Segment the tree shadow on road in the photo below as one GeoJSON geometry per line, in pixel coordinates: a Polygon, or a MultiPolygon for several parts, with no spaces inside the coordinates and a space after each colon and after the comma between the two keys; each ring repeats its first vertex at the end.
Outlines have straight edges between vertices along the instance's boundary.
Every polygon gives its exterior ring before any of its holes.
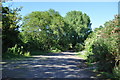
{"type": "MultiPolygon", "coordinates": [[[[48,58],[40,57],[41,56],[37,57],[28,58],[24,60],[14,61],[14,60],[7,62],[9,63],[3,64],[3,68],[2,73],[3,71],[2,77],[5,78],[9,78],[7,77],[14,78],[89,78],[96,77],[96,73],[92,72],[89,68],[90,67],[83,67],[81,68],[76,65],[81,65],[81,66],[85,64],[85,60],[81,59],[69,58],[64,58],[50,57],[46,57],[48,58]]],[[[64,55],[62,54],[61,54],[62,56],[64,55]]],[[[55,56],[53,55],[52,55],[50,56],[55,56]]]]}

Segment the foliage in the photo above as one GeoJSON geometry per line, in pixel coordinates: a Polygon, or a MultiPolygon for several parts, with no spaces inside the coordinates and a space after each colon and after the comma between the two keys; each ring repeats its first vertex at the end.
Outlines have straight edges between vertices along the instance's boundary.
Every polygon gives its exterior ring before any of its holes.
{"type": "Polygon", "coordinates": [[[61,50],[60,50],[56,48],[57,49],[53,49],[49,52],[56,53],[61,52],[61,50]]]}
{"type": "MultiPolygon", "coordinates": [[[[85,14],[81,14],[81,12],[79,12],[75,11],[77,15],[76,14],[77,19],[81,20],[82,22],[82,19],[78,19],[81,17],[79,16],[82,16],[84,20],[83,19],[83,24],[82,24],[79,26],[79,22],[81,21],[78,21],[77,25],[71,24],[71,22],[67,22],[66,19],[68,17],[72,19],[75,16],[71,17],[68,15],[66,18],[64,18],[56,11],[52,9],[51,9],[47,11],[36,11],[31,13],[24,17],[23,22],[22,30],[21,34],[22,38],[21,38],[22,40],[25,44],[27,48],[27,49],[31,49],[36,50],[34,49],[47,50],[52,50],[53,46],[56,49],[64,51],[69,49],[70,48],[69,44],[74,44],[74,47],[78,43],[82,43],[81,40],[85,41],[85,36],[87,36],[90,30],[89,25],[90,21],[89,17],[85,14]],[[85,35],[84,38],[80,37],[80,34],[81,35],[85,35]],[[76,27],[79,28],[79,31],[77,31],[76,27]],[[73,41],[74,43],[70,42],[73,41]],[[71,37],[74,36],[74,38],[71,37]],[[83,25],[84,25],[85,26],[81,26],[83,25]],[[69,27],[71,26],[72,28],[69,27]],[[79,39],[76,38],[78,38],[79,36],[79,39]],[[76,39],[78,40],[75,40],[76,39]]],[[[70,14],[70,15],[74,15],[73,12],[69,12],[70,14]]],[[[79,44],[78,46],[80,47],[79,44]]],[[[78,49],[77,47],[76,49],[78,49]]]]}
{"type": "Polygon", "coordinates": [[[113,72],[113,73],[115,77],[115,78],[120,79],[120,62],[119,65],[115,66],[113,72]]]}
{"type": "Polygon", "coordinates": [[[110,72],[114,74],[114,73],[118,76],[120,74],[118,68],[119,68],[118,64],[116,67],[115,65],[118,60],[119,62],[120,56],[120,35],[119,37],[120,33],[120,26],[118,22],[119,16],[115,16],[115,19],[111,21],[105,23],[104,26],[101,27],[96,29],[95,30],[94,32],[90,34],[88,38],[86,39],[85,44],[86,55],[88,56],[88,62],[97,62],[97,64],[98,70],[108,72],[110,72]],[[113,70],[114,68],[114,72],[113,70]]]}
{"type": "Polygon", "coordinates": [[[65,19],[66,23],[68,23],[68,25],[69,31],[67,33],[70,41],[69,41],[72,45],[72,47],[76,47],[74,46],[78,43],[83,43],[84,41],[91,32],[90,20],[89,16],[86,16],[88,15],[84,13],[83,15],[81,11],[70,11],[72,12],[68,12],[66,15],[64,19],[65,19]]]}
{"type": "Polygon", "coordinates": [[[79,43],[78,42],[75,46],[75,51],[80,51],[84,50],[84,45],[79,43]]]}
{"type": "Polygon", "coordinates": [[[87,57],[85,53],[86,51],[85,52],[84,50],[79,52],[78,51],[77,56],[86,60],[87,58],[87,57]]]}
{"type": "Polygon", "coordinates": [[[20,41],[19,36],[18,38],[19,33],[18,28],[21,26],[17,23],[21,20],[21,18],[18,13],[18,11],[22,10],[20,8],[12,9],[11,9],[7,7],[2,7],[2,47],[4,47],[2,51],[3,51],[3,53],[7,51],[7,49],[14,46],[14,45],[19,43],[20,41]]]}
{"type": "Polygon", "coordinates": [[[22,38],[23,42],[24,42],[29,45],[29,49],[33,48],[42,50],[46,50],[50,49],[50,47],[54,46],[60,43],[60,41],[63,31],[64,22],[58,12],[55,12],[54,10],[51,10],[42,12],[39,11],[33,12],[27,16],[23,18],[25,19],[22,21],[24,21],[22,29],[22,31],[23,29],[22,36],[26,35],[27,36],[23,37],[23,40],[22,38]],[[52,37],[47,37],[50,36],[52,37]]]}
{"type": "Polygon", "coordinates": [[[93,43],[92,48],[93,50],[91,51],[95,54],[93,55],[95,56],[89,57],[90,60],[91,58],[95,61],[98,62],[97,67],[98,65],[98,70],[107,72],[111,72],[112,68],[113,70],[114,64],[114,57],[109,51],[108,46],[110,46],[106,44],[107,42],[101,39],[97,40],[97,41],[93,43]]]}
{"type": "Polygon", "coordinates": [[[25,56],[30,56],[30,52],[26,52],[22,49],[25,47],[21,46],[20,47],[16,44],[14,47],[10,48],[8,48],[7,52],[6,52],[4,56],[3,54],[3,58],[8,59],[6,58],[11,58],[25,56]]]}
{"type": "Polygon", "coordinates": [[[21,18],[18,12],[22,9],[20,8],[12,9],[8,7],[2,7],[2,18],[3,16],[2,23],[2,41],[3,39],[2,47],[4,47],[3,49],[3,53],[7,53],[8,54],[3,54],[3,56],[6,56],[11,53],[11,55],[13,54],[17,55],[21,54],[21,48],[14,46],[15,44],[24,47],[24,50],[22,51],[28,51],[39,50],[44,51],[59,52],[67,50],[70,48],[74,48],[77,50],[75,51],[81,50],[83,49],[83,45],[81,45],[91,31],[90,25],[90,18],[86,14],[82,14],[82,12],[78,11],[74,11],[68,12],[65,18],[60,15],[59,12],[55,11],[56,10],[51,9],[47,11],[35,11],[29,14],[23,18],[23,22],[21,26],[19,23],[21,19],[21,18]],[[76,22],[75,24],[71,24],[67,18],[69,18],[74,21],[71,22],[76,22]],[[71,43],[73,47],[70,46],[71,43]],[[76,19],[73,18],[77,17],[76,18],[76,19]],[[15,52],[14,50],[15,48],[15,52]]]}
{"type": "Polygon", "coordinates": [[[96,62],[99,71],[103,71],[104,75],[109,76],[108,72],[112,74],[115,78],[119,78],[120,76],[120,21],[120,16],[116,14],[115,19],[114,19],[105,23],[104,26],[100,26],[100,27],[95,29],[92,33],[90,19],[84,12],[84,14],[80,11],[71,11],[67,13],[65,17],[63,17],[56,11],[52,9],[51,9],[47,11],[35,11],[29,14],[23,18],[23,22],[21,26],[19,23],[21,19],[18,12],[22,9],[21,8],[11,9],[8,7],[2,7],[2,14],[0,12],[0,15],[2,15],[2,22],[1,21],[1,16],[0,18],[0,31],[2,30],[2,41],[3,53],[3,58],[11,58],[23,56],[30,56],[30,52],[26,52],[31,50],[31,55],[36,55],[45,54],[49,52],[59,52],[64,51],[70,49],[75,49],[75,51],[82,51],[85,47],[85,54],[79,53],[84,58],[88,57],[87,58],[88,63],[96,62]],[[20,27],[21,31],[18,31],[20,27]],[[2,25],[2,29],[1,28],[2,25]]]}

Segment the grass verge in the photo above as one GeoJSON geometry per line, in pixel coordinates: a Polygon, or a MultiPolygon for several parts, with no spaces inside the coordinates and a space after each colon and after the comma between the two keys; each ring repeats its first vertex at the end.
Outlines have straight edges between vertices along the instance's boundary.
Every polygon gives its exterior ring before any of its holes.
{"type": "Polygon", "coordinates": [[[35,51],[31,51],[30,54],[31,55],[19,55],[11,54],[7,54],[2,56],[2,60],[22,60],[26,58],[28,58],[34,55],[47,55],[49,53],[58,53],[62,51],[58,50],[52,50],[46,51],[34,50],[35,51]]]}

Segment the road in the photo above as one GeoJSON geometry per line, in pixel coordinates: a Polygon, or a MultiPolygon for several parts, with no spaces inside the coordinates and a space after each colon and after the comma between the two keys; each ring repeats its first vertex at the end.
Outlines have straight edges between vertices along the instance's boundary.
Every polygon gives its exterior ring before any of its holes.
{"type": "Polygon", "coordinates": [[[4,60],[2,65],[2,77],[5,78],[94,78],[96,73],[92,72],[90,69],[90,67],[88,67],[85,65],[85,61],[81,58],[77,56],[75,52],[62,52],[60,53],[50,53],[47,55],[41,55],[33,56],[29,58],[27,58],[20,60],[4,60]]]}

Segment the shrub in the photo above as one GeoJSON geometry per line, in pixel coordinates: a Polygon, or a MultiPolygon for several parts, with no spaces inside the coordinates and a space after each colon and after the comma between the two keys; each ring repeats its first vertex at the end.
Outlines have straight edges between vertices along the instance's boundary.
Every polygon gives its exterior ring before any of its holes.
{"type": "Polygon", "coordinates": [[[113,21],[106,22],[104,26],[105,27],[102,27],[97,29],[86,39],[85,44],[86,55],[88,56],[87,61],[91,63],[92,62],[97,62],[97,64],[98,70],[106,72],[112,72],[110,73],[114,74],[115,77],[120,77],[119,74],[120,76],[120,64],[119,62],[117,66],[115,66],[117,61],[120,61],[120,25],[115,23],[115,21],[117,21],[119,20],[115,18],[113,21]]]}
{"type": "Polygon", "coordinates": [[[109,52],[108,46],[111,46],[106,44],[108,43],[102,39],[100,39],[95,42],[94,43],[92,47],[92,51],[94,54],[94,58],[93,59],[98,62],[98,66],[97,64],[98,68],[98,70],[104,71],[107,72],[112,72],[113,66],[114,68],[114,64],[115,60],[114,62],[115,57],[109,52]]]}
{"type": "Polygon", "coordinates": [[[113,73],[116,79],[117,78],[120,80],[120,63],[119,61],[118,65],[115,66],[113,70],[113,73]]]}
{"type": "Polygon", "coordinates": [[[79,43],[78,42],[75,46],[75,51],[80,51],[84,50],[84,45],[79,43]]]}
{"type": "MultiPolygon", "coordinates": [[[[54,52],[52,53],[57,52],[61,52],[61,50],[55,47],[51,47],[50,52],[54,52]]],[[[58,46],[57,45],[57,47],[58,47],[58,46]]],[[[59,46],[59,48],[60,48],[60,47],[59,46]]]]}
{"type": "Polygon", "coordinates": [[[26,52],[22,49],[25,47],[21,46],[19,47],[16,43],[15,46],[11,48],[8,48],[7,52],[4,54],[3,53],[3,58],[10,58],[24,56],[30,56],[30,52],[26,52]]]}

